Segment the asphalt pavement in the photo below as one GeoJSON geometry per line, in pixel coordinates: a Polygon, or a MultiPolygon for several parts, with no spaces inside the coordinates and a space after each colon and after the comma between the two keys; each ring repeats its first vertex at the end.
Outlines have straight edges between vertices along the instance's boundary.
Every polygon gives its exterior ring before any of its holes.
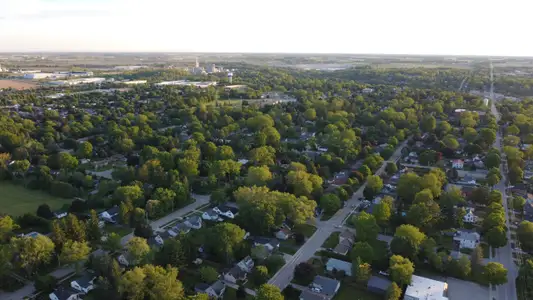
{"type": "MultiPolygon", "coordinates": [[[[280,270],[267,282],[276,286],[277,286],[282,290],[289,285],[293,277],[294,269],[299,263],[307,261],[314,256],[315,252],[318,251],[326,240],[333,232],[342,230],[342,227],[350,214],[354,212],[352,206],[356,207],[360,203],[359,198],[363,197],[363,192],[366,185],[366,181],[353,195],[346,203],[346,206],[341,209],[327,221],[316,221],[317,230],[280,270]]],[[[379,176],[385,169],[388,162],[395,162],[401,157],[401,150],[408,144],[406,139],[396,150],[389,160],[383,162],[382,166],[374,173],[379,176]]]]}

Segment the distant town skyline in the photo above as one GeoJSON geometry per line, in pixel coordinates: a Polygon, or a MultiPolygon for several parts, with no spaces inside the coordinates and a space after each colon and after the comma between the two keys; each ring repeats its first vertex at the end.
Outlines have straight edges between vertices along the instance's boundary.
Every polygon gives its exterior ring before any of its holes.
{"type": "Polygon", "coordinates": [[[453,0],[439,2],[416,0],[396,1],[392,0],[362,1],[331,0],[326,2],[295,0],[291,1],[199,0],[151,0],[0,0],[0,52],[187,52],[316,53],[415,54],[501,56],[533,56],[533,43],[529,37],[529,6],[525,1],[513,0],[498,2],[491,0],[482,2],[453,0]]]}

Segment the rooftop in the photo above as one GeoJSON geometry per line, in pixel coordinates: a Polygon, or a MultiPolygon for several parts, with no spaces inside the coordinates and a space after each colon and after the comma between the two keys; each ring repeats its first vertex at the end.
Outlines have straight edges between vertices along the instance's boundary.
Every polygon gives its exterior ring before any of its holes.
{"type": "Polygon", "coordinates": [[[449,300],[446,296],[448,287],[447,283],[419,276],[413,275],[412,277],[411,284],[407,288],[405,293],[405,297],[409,296],[416,299],[433,300],[449,300]]]}
{"type": "Polygon", "coordinates": [[[340,286],[340,282],[338,280],[318,275],[314,279],[312,284],[310,284],[314,287],[319,288],[321,294],[332,296],[336,293],[339,286],[340,286]]]}

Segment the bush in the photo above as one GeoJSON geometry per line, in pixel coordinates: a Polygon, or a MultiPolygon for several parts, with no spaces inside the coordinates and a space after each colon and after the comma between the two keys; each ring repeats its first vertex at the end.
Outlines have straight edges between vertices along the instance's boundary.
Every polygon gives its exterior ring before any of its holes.
{"type": "Polygon", "coordinates": [[[306,285],[310,284],[313,280],[317,273],[313,265],[306,262],[302,262],[295,267],[294,273],[294,277],[297,282],[302,285],[306,285]]]}
{"type": "Polygon", "coordinates": [[[36,216],[30,213],[27,213],[17,218],[17,223],[22,229],[27,228],[41,228],[43,232],[44,231],[48,231],[50,222],[48,220],[41,217],[36,216]]]}
{"type": "Polygon", "coordinates": [[[38,276],[34,283],[34,285],[35,289],[44,293],[51,293],[55,288],[57,284],[57,280],[54,276],[48,275],[38,276]]]}
{"type": "Polygon", "coordinates": [[[77,196],[77,189],[75,188],[70,184],[65,182],[59,181],[53,181],[50,187],[50,193],[54,196],[65,198],[72,198],[76,196],[77,196]]]}
{"type": "Polygon", "coordinates": [[[48,204],[43,204],[39,206],[37,210],[37,216],[46,219],[52,219],[54,215],[53,214],[48,204]]]}

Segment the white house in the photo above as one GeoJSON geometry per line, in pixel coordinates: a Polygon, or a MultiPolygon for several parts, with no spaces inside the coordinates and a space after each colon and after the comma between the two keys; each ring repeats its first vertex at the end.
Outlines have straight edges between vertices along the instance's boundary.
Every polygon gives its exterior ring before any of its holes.
{"type": "Polygon", "coordinates": [[[211,298],[217,299],[222,298],[226,289],[226,286],[224,282],[220,280],[217,280],[217,281],[210,285],[209,284],[201,283],[196,285],[194,290],[198,293],[204,293],[208,295],[211,298]]]}
{"type": "Polygon", "coordinates": [[[453,238],[454,242],[459,249],[462,248],[474,249],[479,243],[480,241],[480,236],[478,232],[467,230],[461,230],[456,232],[454,237],[453,238]]]}
{"type": "Polygon", "coordinates": [[[233,268],[228,271],[224,272],[223,273],[223,279],[231,283],[236,284],[239,280],[243,281],[247,279],[247,273],[240,268],[239,266],[235,265],[233,268]]]}
{"type": "Polygon", "coordinates": [[[286,228],[282,228],[275,234],[276,238],[280,239],[281,240],[286,240],[290,237],[291,233],[291,231],[290,230],[286,228]]]}
{"type": "Polygon", "coordinates": [[[208,221],[222,221],[222,220],[219,216],[219,214],[213,209],[209,209],[211,210],[205,211],[202,215],[202,219],[208,221]]]}
{"type": "Polygon", "coordinates": [[[254,262],[252,258],[249,256],[246,257],[238,263],[237,264],[238,267],[242,270],[248,273],[250,273],[252,270],[254,266],[254,262]]]}
{"type": "Polygon", "coordinates": [[[452,168],[457,169],[463,169],[464,165],[464,161],[460,159],[456,159],[452,161],[452,168]]]}
{"type": "Polygon", "coordinates": [[[466,208],[466,213],[464,217],[463,218],[463,222],[468,223],[475,223],[477,220],[477,216],[474,215],[474,209],[472,208],[468,208],[467,210],[466,208]]]}
{"type": "Polygon", "coordinates": [[[271,252],[275,249],[279,248],[280,243],[279,242],[278,240],[274,238],[273,238],[258,237],[254,238],[254,246],[262,245],[270,252],[271,252]]]}
{"type": "Polygon", "coordinates": [[[95,276],[91,274],[86,274],[80,278],[77,278],[73,280],[70,284],[73,289],[82,293],[86,294],[90,291],[94,289],[94,285],[93,283],[96,276],[95,276]]]}
{"type": "Polygon", "coordinates": [[[71,289],[66,289],[62,287],[60,287],[53,292],[49,294],[49,299],[52,300],[78,300],[83,299],[79,296],[82,295],[78,292],[71,289]]]}
{"type": "Polygon", "coordinates": [[[112,223],[116,223],[116,219],[118,215],[119,211],[119,207],[117,206],[114,207],[101,213],[100,213],[99,217],[105,221],[112,223]]]}
{"type": "Polygon", "coordinates": [[[67,212],[63,211],[55,211],[57,212],[53,212],[54,218],[59,219],[61,219],[67,216],[68,214],[67,212]]]}
{"type": "Polygon", "coordinates": [[[424,300],[428,299],[443,300],[448,300],[448,298],[446,297],[448,286],[446,282],[439,281],[415,275],[413,275],[411,280],[411,284],[407,288],[404,295],[404,300],[424,300]]]}
{"type": "Polygon", "coordinates": [[[124,254],[120,254],[122,255],[119,255],[117,259],[120,264],[125,266],[129,266],[130,264],[128,260],[124,254]]]}
{"type": "Polygon", "coordinates": [[[234,219],[238,213],[238,208],[222,205],[214,208],[213,207],[213,211],[217,213],[222,216],[232,219],[234,219]]]}

